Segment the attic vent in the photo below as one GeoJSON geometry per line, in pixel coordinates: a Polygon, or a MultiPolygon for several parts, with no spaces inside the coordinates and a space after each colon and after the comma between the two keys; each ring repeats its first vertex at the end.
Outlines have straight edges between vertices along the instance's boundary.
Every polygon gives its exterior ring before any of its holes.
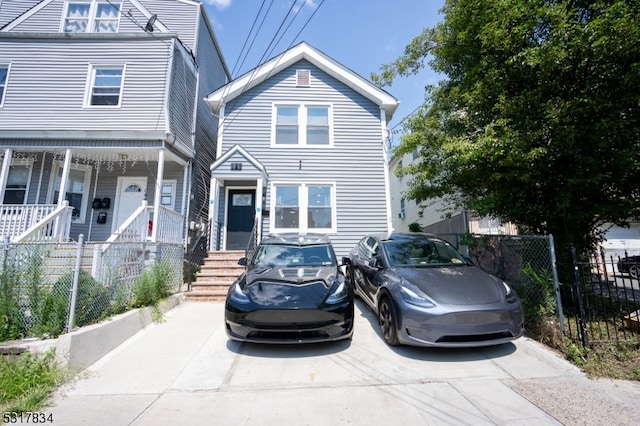
{"type": "Polygon", "coordinates": [[[297,81],[297,86],[300,87],[309,87],[310,85],[310,70],[297,70],[297,75],[296,73],[297,81]]]}

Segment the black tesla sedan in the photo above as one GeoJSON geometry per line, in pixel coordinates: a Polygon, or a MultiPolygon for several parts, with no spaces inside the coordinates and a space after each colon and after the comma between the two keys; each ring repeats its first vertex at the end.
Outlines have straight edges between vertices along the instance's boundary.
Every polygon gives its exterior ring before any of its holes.
{"type": "Polygon", "coordinates": [[[272,343],[306,343],[347,339],[352,337],[354,316],[354,297],[352,287],[345,279],[338,264],[331,242],[327,236],[314,234],[301,235],[295,234],[269,235],[262,240],[251,259],[241,258],[238,262],[248,268],[230,287],[226,298],[225,313],[226,330],[229,338],[238,341],[272,343]]]}
{"type": "Polygon", "coordinates": [[[462,347],[484,346],[500,344],[516,339],[523,335],[523,312],[520,300],[515,292],[506,283],[474,266],[447,242],[433,235],[417,233],[395,233],[390,235],[378,236],[373,235],[363,238],[344,261],[347,265],[347,279],[353,284],[355,292],[378,317],[383,337],[389,345],[404,344],[418,346],[462,347]]]}

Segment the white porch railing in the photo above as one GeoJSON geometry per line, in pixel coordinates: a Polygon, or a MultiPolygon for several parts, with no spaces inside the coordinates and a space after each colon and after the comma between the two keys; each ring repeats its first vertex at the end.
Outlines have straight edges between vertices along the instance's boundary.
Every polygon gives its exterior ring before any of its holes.
{"type": "MultiPolygon", "coordinates": [[[[156,242],[183,244],[183,235],[185,224],[185,219],[183,215],[175,211],[160,205],[158,213],[158,218],[159,226],[156,235],[156,242]]],[[[155,224],[150,221],[150,232],[155,224]]]]}
{"type": "Polygon", "coordinates": [[[132,259],[139,259],[139,252],[145,250],[144,244],[131,244],[131,243],[158,242],[183,244],[182,238],[185,220],[183,215],[161,206],[158,217],[159,227],[156,234],[156,241],[152,240],[153,221],[153,207],[147,205],[145,200],[142,205],[112,234],[100,248],[94,252],[92,275],[98,279],[107,280],[106,274],[112,274],[113,270],[129,264],[132,259]],[[120,243],[130,243],[124,245],[120,243]]]}
{"type": "Polygon", "coordinates": [[[12,239],[13,242],[36,241],[59,241],[63,242],[68,240],[73,209],[66,200],[63,205],[59,207],[56,205],[0,205],[0,224],[3,235],[18,235],[12,239]]]}

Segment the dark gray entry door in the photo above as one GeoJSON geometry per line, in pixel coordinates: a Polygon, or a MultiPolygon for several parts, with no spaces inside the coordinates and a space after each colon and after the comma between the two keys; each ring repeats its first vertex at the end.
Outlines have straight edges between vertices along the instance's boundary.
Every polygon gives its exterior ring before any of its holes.
{"type": "Polygon", "coordinates": [[[255,215],[255,191],[251,189],[229,190],[227,234],[226,250],[242,250],[246,249],[253,228],[255,215]]]}

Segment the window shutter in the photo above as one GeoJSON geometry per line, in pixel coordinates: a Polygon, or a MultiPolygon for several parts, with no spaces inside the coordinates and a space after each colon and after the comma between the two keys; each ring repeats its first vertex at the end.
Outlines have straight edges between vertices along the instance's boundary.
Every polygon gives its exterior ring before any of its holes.
{"type": "Polygon", "coordinates": [[[297,70],[296,79],[297,77],[297,86],[300,87],[309,87],[310,85],[310,70],[297,70]]]}

